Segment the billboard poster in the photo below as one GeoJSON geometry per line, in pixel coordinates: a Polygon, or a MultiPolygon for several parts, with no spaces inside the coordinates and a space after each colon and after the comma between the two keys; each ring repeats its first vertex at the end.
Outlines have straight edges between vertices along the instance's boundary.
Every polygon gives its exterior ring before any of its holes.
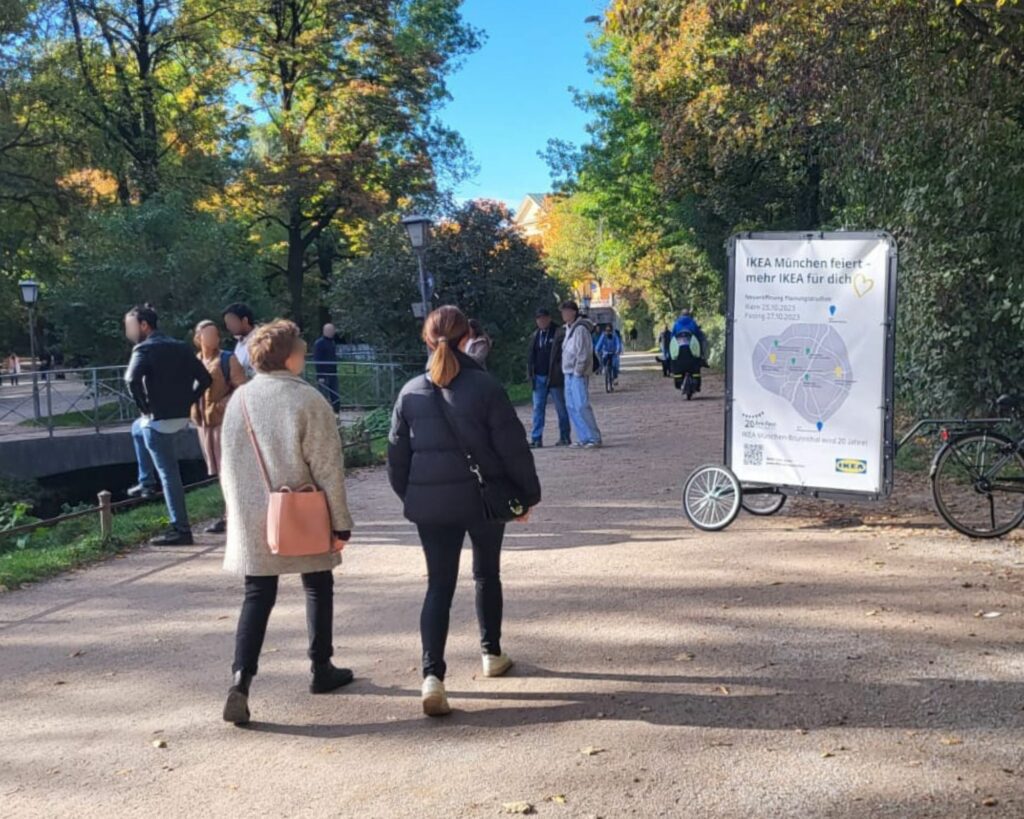
{"type": "Polygon", "coordinates": [[[731,239],[728,345],[727,461],[741,483],[789,487],[795,491],[876,496],[887,494],[891,485],[892,423],[892,376],[894,348],[896,249],[892,237],[883,233],[763,234],[744,234],[731,239]]]}

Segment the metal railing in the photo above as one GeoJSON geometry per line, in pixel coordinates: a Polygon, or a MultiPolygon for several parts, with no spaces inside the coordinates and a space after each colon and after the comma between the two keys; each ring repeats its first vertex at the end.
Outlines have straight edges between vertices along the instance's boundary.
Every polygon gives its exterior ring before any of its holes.
{"type": "Polygon", "coordinates": [[[0,436],[25,435],[37,431],[43,431],[52,436],[57,430],[67,428],[93,428],[97,431],[106,426],[124,425],[138,415],[124,381],[125,365],[75,369],[38,371],[21,374],[17,386],[9,383],[0,386],[0,436]]]}
{"type": "Polygon", "coordinates": [[[318,387],[323,395],[330,401],[336,410],[367,410],[392,405],[405,382],[423,370],[423,361],[362,362],[356,361],[324,362],[308,361],[304,375],[305,379],[318,387]]]}
{"type": "MultiPolygon", "coordinates": [[[[64,429],[92,429],[96,431],[128,424],[139,415],[124,380],[126,365],[21,373],[17,386],[0,379],[0,437],[30,437],[34,434],[54,435],[64,429]]],[[[304,374],[307,381],[317,387],[337,410],[363,411],[391,405],[405,382],[423,370],[423,361],[412,357],[403,360],[369,361],[308,362],[304,374]]]]}

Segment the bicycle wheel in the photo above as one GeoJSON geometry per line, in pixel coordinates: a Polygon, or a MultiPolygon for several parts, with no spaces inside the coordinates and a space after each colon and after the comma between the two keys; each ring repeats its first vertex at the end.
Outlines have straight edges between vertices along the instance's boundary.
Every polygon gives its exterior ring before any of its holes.
{"type": "Polygon", "coordinates": [[[610,393],[614,391],[614,375],[612,365],[609,363],[604,366],[605,374],[605,388],[607,393],[610,393]]]}
{"type": "Polygon", "coordinates": [[[726,467],[719,465],[705,465],[694,471],[686,481],[683,491],[683,507],[685,515],[695,527],[704,531],[717,531],[723,529],[733,522],[739,513],[742,495],[740,485],[734,474],[726,467]]]}
{"type": "Polygon", "coordinates": [[[1024,485],[1024,459],[1013,440],[996,432],[967,433],[946,443],[938,453],[932,472],[933,496],[939,513],[948,524],[965,535],[975,538],[995,538],[1012,531],[1024,521],[1024,497],[1019,491],[1024,485]],[[1019,490],[1015,493],[1011,491],[1014,486],[1019,490]]]}
{"type": "Polygon", "coordinates": [[[695,386],[693,378],[691,374],[687,373],[684,377],[684,380],[682,390],[687,401],[691,400],[695,391],[695,386]]]}
{"type": "Polygon", "coordinates": [[[757,516],[772,516],[781,510],[785,504],[787,495],[776,492],[767,493],[753,492],[746,492],[742,494],[741,505],[744,511],[757,516]]]}

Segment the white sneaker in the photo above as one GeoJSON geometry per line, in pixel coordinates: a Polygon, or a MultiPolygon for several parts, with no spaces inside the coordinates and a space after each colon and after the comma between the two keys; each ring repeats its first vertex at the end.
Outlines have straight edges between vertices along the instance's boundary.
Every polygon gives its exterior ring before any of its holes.
{"type": "Polygon", "coordinates": [[[451,713],[451,708],[448,702],[443,682],[434,675],[430,675],[424,679],[422,687],[422,704],[424,713],[429,716],[443,716],[451,713]]]}
{"type": "Polygon", "coordinates": [[[482,655],[483,669],[483,673],[485,677],[499,677],[503,675],[513,666],[513,662],[507,654],[503,653],[500,655],[494,655],[486,654],[482,655]]]}

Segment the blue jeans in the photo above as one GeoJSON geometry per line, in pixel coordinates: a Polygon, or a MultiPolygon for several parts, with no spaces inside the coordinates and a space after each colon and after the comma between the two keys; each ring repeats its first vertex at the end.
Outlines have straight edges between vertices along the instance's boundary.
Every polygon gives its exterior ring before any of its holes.
{"type": "Polygon", "coordinates": [[[589,398],[588,387],[589,377],[565,374],[565,397],[568,411],[573,426],[576,430],[578,441],[583,444],[592,443],[601,444],[601,434],[589,398]]]}
{"type": "Polygon", "coordinates": [[[531,440],[538,443],[542,441],[546,415],[546,409],[549,394],[554,404],[559,421],[560,440],[567,442],[571,440],[571,431],[569,415],[566,406],[563,388],[549,386],[549,377],[538,375],[534,377],[532,397],[533,401],[533,423],[531,435],[531,440]]]}
{"type": "Polygon", "coordinates": [[[138,466],[138,484],[154,490],[162,486],[171,526],[181,532],[191,532],[186,506],[184,491],[175,446],[175,434],[161,433],[141,424],[141,419],[137,419],[133,422],[131,430],[138,466]]]}

